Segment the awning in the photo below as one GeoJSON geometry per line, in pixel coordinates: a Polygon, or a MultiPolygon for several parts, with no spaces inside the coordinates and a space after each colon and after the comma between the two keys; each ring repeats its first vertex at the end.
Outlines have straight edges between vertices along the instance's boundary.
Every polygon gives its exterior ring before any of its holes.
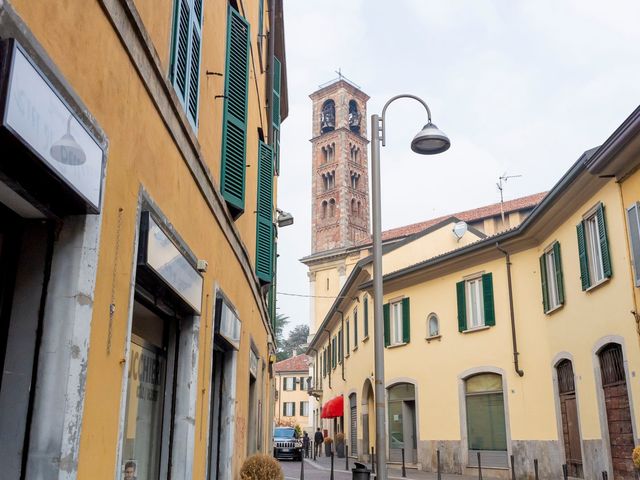
{"type": "Polygon", "coordinates": [[[342,394],[326,402],[323,407],[321,413],[321,418],[328,418],[343,417],[344,413],[343,398],[342,394]]]}

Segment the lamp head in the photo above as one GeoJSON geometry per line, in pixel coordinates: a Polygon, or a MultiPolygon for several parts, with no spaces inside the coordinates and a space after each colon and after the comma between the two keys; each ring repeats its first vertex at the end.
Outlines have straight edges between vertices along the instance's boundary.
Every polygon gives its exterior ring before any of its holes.
{"type": "Polygon", "coordinates": [[[423,128],[414,138],[411,143],[411,149],[418,154],[429,155],[441,153],[447,150],[450,146],[450,139],[432,123],[429,121],[423,128]]]}
{"type": "Polygon", "coordinates": [[[277,212],[278,213],[276,222],[278,227],[283,227],[291,225],[294,223],[294,218],[292,214],[278,209],[277,212]]]}

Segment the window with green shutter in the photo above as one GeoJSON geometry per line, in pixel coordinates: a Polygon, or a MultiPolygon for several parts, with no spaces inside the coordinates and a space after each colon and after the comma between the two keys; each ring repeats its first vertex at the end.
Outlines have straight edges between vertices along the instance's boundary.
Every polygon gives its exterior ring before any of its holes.
{"type": "Polygon", "coordinates": [[[354,337],[354,349],[358,347],[358,311],[356,306],[353,311],[353,317],[354,337]]]}
{"type": "Polygon", "coordinates": [[[257,218],[256,231],[256,274],[261,281],[268,283],[273,280],[274,264],[274,236],[273,213],[273,175],[271,167],[272,163],[272,151],[270,146],[261,141],[259,143],[257,200],[256,214],[257,218]]]}
{"type": "Polygon", "coordinates": [[[279,176],[280,170],[280,135],[281,115],[280,111],[281,73],[281,62],[274,55],[273,60],[273,86],[271,110],[272,116],[272,127],[273,133],[272,144],[274,152],[274,164],[275,174],[279,176]]]}
{"type": "Polygon", "coordinates": [[[560,252],[560,244],[555,241],[544,253],[539,259],[542,290],[543,308],[545,313],[552,311],[564,304],[564,289],[562,267],[560,252]]]}
{"type": "Polygon", "coordinates": [[[228,11],[226,63],[225,78],[225,91],[222,132],[221,177],[220,181],[222,194],[235,219],[244,211],[244,198],[246,167],[246,142],[248,91],[249,75],[249,43],[250,39],[249,24],[233,7],[229,6],[228,11]]]}
{"type": "Polygon", "coordinates": [[[384,330],[384,341],[385,347],[390,346],[390,304],[389,303],[383,305],[384,330]]]}
{"type": "Polygon", "coordinates": [[[363,324],[364,338],[367,338],[369,335],[369,323],[368,325],[369,315],[368,300],[368,296],[365,296],[363,302],[363,324]]]}
{"type": "Polygon", "coordinates": [[[586,290],[612,276],[612,269],[607,235],[606,222],[604,210],[604,205],[600,202],[593,211],[586,215],[581,223],[576,226],[577,232],[579,258],[582,290],[586,290]]]}
{"type": "Polygon", "coordinates": [[[492,274],[488,273],[456,283],[456,289],[458,316],[458,330],[461,332],[467,331],[487,326],[495,326],[495,313],[492,274]]]}
{"type": "Polygon", "coordinates": [[[350,352],[350,323],[348,319],[346,322],[346,352],[348,356],[350,352]]]}
{"type": "Polygon", "coordinates": [[[409,297],[383,305],[384,321],[384,328],[385,346],[400,345],[410,342],[410,307],[409,297]]]}
{"type": "Polygon", "coordinates": [[[174,6],[173,35],[171,53],[171,78],[178,97],[185,109],[187,116],[193,127],[197,129],[198,111],[199,85],[201,50],[202,9],[203,5],[202,0],[176,0],[174,6]]]}
{"type": "Polygon", "coordinates": [[[402,335],[403,343],[410,343],[410,299],[405,297],[402,301],[402,335]]]}

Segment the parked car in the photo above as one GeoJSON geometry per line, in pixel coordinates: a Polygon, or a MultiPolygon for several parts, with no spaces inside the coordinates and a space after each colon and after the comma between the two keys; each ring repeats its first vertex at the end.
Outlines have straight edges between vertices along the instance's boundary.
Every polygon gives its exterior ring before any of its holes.
{"type": "Polygon", "coordinates": [[[303,454],[303,448],[302,439],[298,437],[297,433],[293,427],[278,427],[274,429],[273,440],[273,456],[278,459],[283,459],[302,460],[303,454]]]}

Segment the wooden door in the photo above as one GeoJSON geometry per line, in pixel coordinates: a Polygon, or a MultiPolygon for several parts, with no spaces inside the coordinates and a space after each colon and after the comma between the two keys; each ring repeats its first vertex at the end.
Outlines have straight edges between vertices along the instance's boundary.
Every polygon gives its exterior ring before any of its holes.
{"type": "Polygon", "coordinates": [[[559,393],[562,419],[563,436],[565,456],[565,462],[567,465],[569,475],[573,477],[583,478],[582,454],[581,449],[581,441],[577,409],[574,375],[571,361],[567,360],[563,360],[557,367],[559,393]]]}
{"type": "Polygon", "coordinates": [[[602,349],[599,354],[604,395],[614,480],[634,480],[635,476],[631,456],[634,445],[629,398],[627,389],[622,350],[619,344],[609,344],[602,349]]]}

